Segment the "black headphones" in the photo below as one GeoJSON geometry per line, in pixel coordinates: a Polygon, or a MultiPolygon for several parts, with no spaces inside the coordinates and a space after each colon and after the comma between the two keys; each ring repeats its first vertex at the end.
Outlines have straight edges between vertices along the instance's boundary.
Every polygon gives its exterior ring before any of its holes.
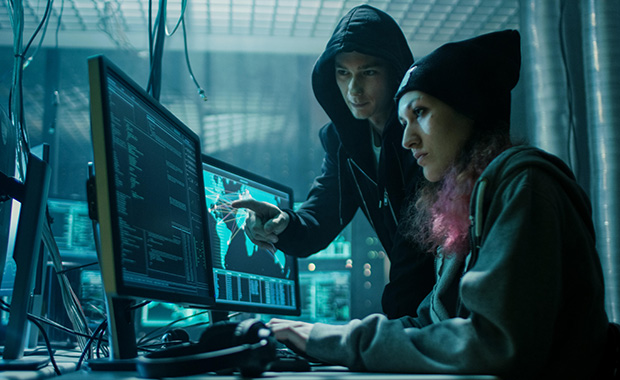
{"type": "Polygon", "coordinates": [[[185,376],[204,373],[238,369],[243,377],[258,377],[266,370],[269,364],[275,360],[276,350],[276,342],[270,329],[262,322],[256,319],[249,319],[239,322],[219,322],[207,328],[202,334],[198,342],[169,348],[137,357],[137,369],[140,376],[150,378],[185,376]]]}

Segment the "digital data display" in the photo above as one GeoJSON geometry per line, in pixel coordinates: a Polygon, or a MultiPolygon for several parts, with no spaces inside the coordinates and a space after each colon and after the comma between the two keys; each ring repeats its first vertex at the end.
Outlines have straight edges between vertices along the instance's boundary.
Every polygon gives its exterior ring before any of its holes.
{"type": "Polygon", "coordinates": [[[244,226],[248,213],[245,209],[235,209],[230,206],[234,200],[250,198],[270,203],[282,208],[292,208],[292,189],[203,155],[203,175],[213,268],[216,302],[217,306],[233,311],[267,312],[294,315],[300,313],[297,259],[278,251],[274,253],[254,245],[244,233],[244,226]]]}
{"type": "Polygon", "coordinates": [[[101,56],[91,59],[91,107],[97,204],[102,245],[101,266],[106,291],[120,296],[137,297],[163,301],[208,306],[213,302],[212,281],[202,186],[201,151],[200,138],[157,101],[151,97],[114,65],[101,56]]]}

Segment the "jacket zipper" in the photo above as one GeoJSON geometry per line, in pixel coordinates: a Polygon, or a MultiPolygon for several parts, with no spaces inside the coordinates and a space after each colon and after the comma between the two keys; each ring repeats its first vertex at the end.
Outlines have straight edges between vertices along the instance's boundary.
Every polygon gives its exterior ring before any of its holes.
{"type": "Polygon", "coordinates": [[[357,177],[353,169],[352,165],[355,165],[361,173],[362,172],[376,187],[377,185],[351,158],[347,158],[348,165],[351,172],[357,188],[361,198],[364,209],[372,228],[376,231],[371,215],[367,206],[366,201],[364,197],[358,182],[357,177]]]}
{"type": "MultiPolygon", "coordinates": [[[[356,168],[370,181],[378,188],[378,184],[362,169],[351,158],[347,158],[348,164],[357,186],[359,192],[365,207],[368,211],[363,194],[360,188],[354,171],[351,165],[355,165],[356,168]]],[[[388,207],[391,215],[396,226],[398,226],[398,221],[390,201],[389,199],[389,195],[386,188],[384,188],[383,201],[379,199],[379,210],[383,207],[388,207]]]]}

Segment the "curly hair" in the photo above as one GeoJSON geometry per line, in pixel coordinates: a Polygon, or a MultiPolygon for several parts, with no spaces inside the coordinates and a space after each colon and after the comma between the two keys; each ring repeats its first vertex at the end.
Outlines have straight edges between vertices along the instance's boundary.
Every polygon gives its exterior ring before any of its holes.
{"type": "Polygon", "coordinates": [[[405,218],[407,237],[422,245],[428,252],[437,253],[440,249],[442,254],[464,256],[469,252],[469,206],[471,194],[476,181],[490,162],[502,152],[513,145],[505,128],[482,128],[478,125],[474,128],[474,132],[444,176],[441,181],[435,182],[424,181],[407,208],[405,218]]]}

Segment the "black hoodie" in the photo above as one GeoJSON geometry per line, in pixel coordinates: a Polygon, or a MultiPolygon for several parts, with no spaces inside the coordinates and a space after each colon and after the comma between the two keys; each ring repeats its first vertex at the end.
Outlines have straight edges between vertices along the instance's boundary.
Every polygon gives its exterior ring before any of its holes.
{"type": "Polygon", "coordinates": [[[339,53],[353,51],[385,59],[389,63],[393,79],[394,94],[404,74],[414,61],[403,32],[390,15],[368,5],[360,5],[350,10],[339,22],[324,51],[315,64],[312,76],[313,89],[317,99],[331,120],[319,133],[325,153],[321,175],[316,178],[306,200],[298,211],[286,210],[292,218],[276,246],[286,253],[301,257],[306,257],[326,247],[352,219],[359,208],[364,213],[380,240],[391,262],[390,282],[384,291],[382,303],[384,311],[389,318],[415,314],[418,305],[432,287],[433,281],[432,257],[406,241],[397,231],[406,196],[413,191],[421,173],[411,153],[401,146],[404,129],[397,120],[395,106],[383,131],[381,152],[378,165],[372,147],[370,126],[367,120],[358,120],[354,118],[343,99],[335,79],[334,57],[339,53]]]}

